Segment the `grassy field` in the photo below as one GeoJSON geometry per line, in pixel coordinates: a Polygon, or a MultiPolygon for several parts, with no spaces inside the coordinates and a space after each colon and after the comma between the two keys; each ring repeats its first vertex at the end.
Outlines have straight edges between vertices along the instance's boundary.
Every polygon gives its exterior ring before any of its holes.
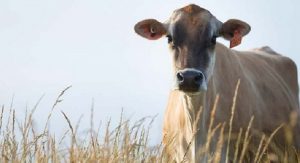
{"type": "MultiPolygon", "coordinates": [[[[150,131],[151,125],[155,118],[151,117],[142,118],[136,122],[132,122],[121,114],[119,122],[117,126],[112,126],[110,120],[100,128],[95,128],[93,122],[93,110],[91,110],[90,120],[90,128],[85,136],[78,134],[79,129],[79,124],[72,124],[67,116],[63,111],[61,113],[69,127],[65,132],[62,137],[59,138],[48,129],[52,114],[59,103],[62,102],[61,98],[69,87],[60,93],[53,105],[51,112],[49,114],[45,124],[40,124],[44,129],[38,133],[33,124],[33,115],[37,107],[26,113],[25,117],[20,119],[15,116],[15,109],[2,107],[0,110],[0,142],[1,162],[12,162],[16,163],[21,162],[49,162],[53,163],[58,162],[97,162],[101,163],[122,162],[130,163],[133,162],[139,163],[144,162],[172,162],[167,160],[162,143],[154,146],[150,145],[148,141],[151,136],[150,131]]],[[[296,152],[292,150],[284,150],[278,149],[272,143],[272,137],[276,134],[277,130],[270,135],[262,134],[260,141],[258,146],[251,146],[251,140],[252,136],[249,131],[252,123],[252,118],[247,129],[241,129],[238,135],[224,134],[224,128],[225,124],[219,124],[214,128],[209,128],[209,135],[207,145],[201,149],[201,155],[208,157],[209,162],[219,162],[221,150],[228,145],[228,138],[236,137],[235,143],[234,162],[248,162],[249,156],[247,151],[252,151],[252,156],[256,162],[280,162],[289,163],[293,160],[299,160],[300,155],[295,154],[296,152]],[[219,136],[217,147],[214,152],[209,152],[211,136],[219,136]]],[[[213,123],[213,110],[211,115],[212,119],[211,123],[213,123]]]]}
{"type": "Polygon", "coordinates": [[[155,118],[156,117],[145,117],[135,122],[131,122],[129,119],[125,119],[121,113],[119,122],[117,126],[112,126],[110,121],[98,128],[95,128],[93,122],[93,109],[91,109],[90,122],[90,128],[85,135],[78,134],[80,130],[87,130],[85,129],[80,129],[78,124],[72,124],[68,116],[63,112],[61,112],[62,116],[69,127],[64,133],[62,137],[58,138],[55,133],[51,133],[49,126],[53,112],[58,111],[56,108],[62,101],[62,97],[70,87],[68,87],[60,93],[53,105],[50,113],[49,113],[45,124],[37,124],[44,129],[39,132],[35,128],[33,117],[38,105],[35,106],[30,112],[26,112],[26,116],[20,119],[16,117],[15,110],[11,108],[5,108],[3,105],[0,111],[0,143],[1,163],[10,162],[18,163],[29,162],[58,162],[97,162],[101,163],[110,162],[159,162],[162,157],[162,145],[150,146],[148,142],[151,125],[155,118]]]}

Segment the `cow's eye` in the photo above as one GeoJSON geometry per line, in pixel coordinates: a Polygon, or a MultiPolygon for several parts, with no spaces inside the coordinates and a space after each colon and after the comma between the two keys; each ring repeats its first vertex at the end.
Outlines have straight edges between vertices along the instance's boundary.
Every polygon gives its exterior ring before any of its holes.
{"type": "Polygon", "coordinates": [[[166,36],[168,40],[168,43],[172,43],[173,41],[173,39],[171,35],[168,35],[166,36]]]}
{"type": "Polygon", "coordinates": [[[216,41],[217,37],[215,36],[213,36],[211,40],[211,42],[214,46],[216,43],[216,41]]]}
{"type": "Polygon", "coordinates": [[[170,45],[171,49],[174,49],[172,50],[176,49],[176,45],[175,47],[174,41],[171,35],[167,35],[166,38],[167,36],[169,47],[170,45]]]}

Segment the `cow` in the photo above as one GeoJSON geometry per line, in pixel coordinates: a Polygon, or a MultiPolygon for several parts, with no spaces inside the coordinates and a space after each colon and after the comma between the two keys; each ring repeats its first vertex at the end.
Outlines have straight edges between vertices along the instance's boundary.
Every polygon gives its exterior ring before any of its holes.
{"type": "MultiPolygon", "coordinates": [[[[190,4],[182,8],[175,10],[167,21],[162,23],[154,19],[148,19],[138,22],[134,28],[137,34],[149,40],[157,40],[164,36],[167,38],[173,62],[174,87],[170,92],[169,100],[165,114],[163,128],[163,141],[168,160],[179,162],[185,161],[190,162],[207,162],[213,158],[223,162],[235,162],[235,151],[242,146],[236,146],[237,138],[245,133],[245,137],[251,138],[251,142],[257,146],[264,144],[269,140],[282,150],[291,147],[296,150],[300,150],[300,121],[296,118],[300,115],[299,106],[297,71],[296,65],[291,59],[276,52],[267,46],[247,51],[238,51],[231,48],[240,44],[243,37],[249,33],[251,29],[250,25],[243,21],[236,19],[230,19],[223,23],[214,16],[207,10],[194,4],[190,4]],[[230,48],[216,41],[219,36],[230,42],[230,48]],[[206,149],[209,154],[204,154],[206,149]]],[[[248,161],[252,162],[257,159],[251,151],[248,141],[248,147],[244,152],[239,151],[237,155],[248,154],[248,161]]]]}

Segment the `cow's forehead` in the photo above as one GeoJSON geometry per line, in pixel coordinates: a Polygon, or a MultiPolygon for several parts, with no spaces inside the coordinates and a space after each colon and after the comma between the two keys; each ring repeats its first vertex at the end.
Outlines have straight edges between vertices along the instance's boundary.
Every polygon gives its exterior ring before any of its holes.
{"type": "Polygon", "coordinates": [[[185,12],[185,13],[193,15],[195,14],[199,14],[198,13],[207,11],[206,9],[202,8],[199,6],[192,4],[189,5],[184,7],[177,10],[180,11],[185,12]]]}
{"type": "Polygon", "coordinates": [[[194,30],[199,30],[199,26],[204,26],[210,23],[212,16],[210,12],[205,9],[193,4],[192,4],[185,7],[175,10],[168,21],[169,27],[172,28],[177,25],[179,24],[191,32],[194,30]]]}

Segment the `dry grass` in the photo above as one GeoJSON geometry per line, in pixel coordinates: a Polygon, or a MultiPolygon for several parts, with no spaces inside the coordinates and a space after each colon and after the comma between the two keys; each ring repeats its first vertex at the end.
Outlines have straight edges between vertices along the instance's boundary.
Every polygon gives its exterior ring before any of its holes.
{"type": "MultiPolygon", "coordinates": [[[[111,120],[101,127],[95,128],[93,121],[94,117],[93,111],[93,107],[91,108],[90,123],[90,128],[85,136],[78,134],[80,120],[77,124],[72,124],[67,114],[61,111],[62,116],[69,127],[62,136],[58,138],[55,134],[50,132],[49,128],[49,124],[51,120],[52,113],[56,111],[56,108],[62,100],[61,98],[70,87],[68,87],[60,93],[53,106],[47,118],[42,131],[38,133],[33,124],[33,115],[40,101],[40,99],[37,104],[30,112],[26,112],[25,117],[20,121],[16,117],[15,111],[12,107],[8,108],[2,106],[0,112],[0,148],[1,158],[0,162],[12,162],[16,163],[21,162],[92,162],[99,163],[124,162],[128,163],[135,162],[164,162],[165,154],[161,143],[152,147],[148,141],[150,136],[149,132],[155,117],[145,117],[133,123],[128,119],[124,118],[122,113],[117,127],[111,126],[111,120]]],[[[289,163],[298,158],[298,163],[300,155],[292,150],[282,150],[272,143],[272,139],[277,132],[283,126],[280,126],[270,135],[261,134],[259,144],[255,146],[251,145],[253,136],[250,131],[253,120],[253,117],[249,123],[248,128],[240,130],[238,134],[227,134],[224,132],[227,124],[231,132],[231,127],[234,111],[235,99],[236,101],[236,93],[233,100],[232,117],[228,123],[218,124],[214,124],[214,117],[219,97],[215,100],[215,105],[211,113],[211,120],[209,125],[208,140],[204,147],[199,152],[200,155],[208,158],[208,162],[218,163],[221,159],[223,150],[229,150],[229,145],[234,146],[234,153],[226,152],[226,162],[235,162],[240,163],[249,161],[250,154],[254,162],[280,162],[289,163]],[[219,137],[213,152],[211,145],[212,138],[217,136],[219,137]],[[233,156],[233,160],[227,159],[230,154],[233,156]],[[234,138],[236,141],[229,141],[234,138]]]]}
{"type": "Polygon", "coordinates": [[[67,162],[97,162],[101,163],[120,162],[160,162],[161,154],[161,145],[154,146],[150,146],[148,142],[150,129],[155,117],[145,117],[133,123],[126,119],[121,115],[119,123],[116,127],[111,126],[111,122],[109,120],[104,127],[94,128],[93,119],[93,106],[91,110],[91,122],[89,131],[84,135],[78,134],[80,120],[77,124],[72,124],[66,113],[61,112],[62,116],[69,128],[59,139],[55,134],[50,132],[49,125],[53,112],[57,111],[56,108],[62,100],[61,98],[70,87],[69,87],[62,91],[54,103],[52,108],[47,118],[42,131],[40,133],[34,128],[33,115],[37,108],[39,101],[37,104],[30,112],[26,112],[25,118],[20,121],[15,117],[15,110],[11,108],[6,108],[3,106],[0,111],[0,148],[1,158],[0,162],[12,162],[16,163],[20,162],[50,162],[54,163],[67,162]]]}

